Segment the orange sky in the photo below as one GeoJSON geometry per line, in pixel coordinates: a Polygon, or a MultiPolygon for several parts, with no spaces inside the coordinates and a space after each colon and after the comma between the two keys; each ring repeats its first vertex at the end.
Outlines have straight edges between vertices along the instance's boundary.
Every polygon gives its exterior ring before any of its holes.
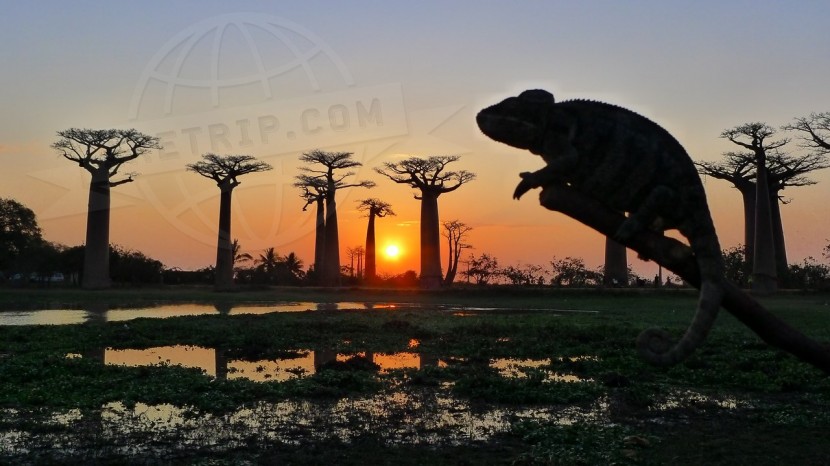
{"type": "MultiPolygon", "coordinates": [[[[366,220],[356,208],[356,200],[374,196],[390,203],[398,215],[377,220],[378,245],[399,244],[402,255],[393,261],[379,254],[379,274],[418,270],[419,205],[410,189],[374,174],[373,167],[408,156],[462,155],[453,168],[475,172],[478,179],[439,199],[441,220],[459,220],[473,227],[468,240],[474,254],[491,253],[502,265],[533,264],[548,266],[552,258],[583,257],[591,268],[602,265],[603,237],[563,216],[540,208],[532,191],[519,201],[510,199],[520,172],[541,168],[540,158],[493,142],[479,133],[474,116],[481,109],[530,87],[548,88],[558,99],[587,98],[608,101],[633,109],[666,127],[696,160],[716,161],[737,147],[717,136],[725,129],[751,121],[764,121],[776,128],[810,112],[830,111],[826,81],[830,63],[815,56],[830,47],[826,18],[830,5],[821,3],[755,4],[750,18],[739,4],[656,2],[648,6],[560,2],[537,3],[422,2],[417,9],[402,3],[306,3],[289,7],[243,1],[237,3],[192,5],[166,2],[66,5],[61,2],[13,3],[0,20],[0,60],[8,70],[0,76],[0,197],[15,198],[35,211],[47,239],[72,246],[83,242],[89,174],[49,149],[57,131],[72,127],[132,127],[161,137],[164,149],[124,167],[141,175],[113,191],[111,242],[141,251],[171,267],[191,269],[214,263],[219,190],[212,182],[183,169],[207,151],[250,154],[275,166],[273,171],[243,176],[234,196],[232,236],[253,256],[272,246],[281,254],[295,252],[308,266],[313,259],[314,211],[303,212],[299,192],[291,186],[301,152],[315,148],[353,152],[364,165],[355,178],[376,181],[376,189],[351,189],[338,194],[342,264],[347,263],[346,250],[364,243],[366,220]],[[91,28],[84,18],[110,15],[132,21],[101,21],[91,28]]],[[[830,169],[812,175],[819,184],[783,192],[792,202],[782,208],[790,262],[820,255],[830,236],[830,169]]],[[[740,196],[724,182],[708,179],[706,187],[722,247],[738,245],[743,235],[740,196]]],[[[657,271],[653,264],[641,264],[630,255],[636,271],[649,278],[657,271]]]]}

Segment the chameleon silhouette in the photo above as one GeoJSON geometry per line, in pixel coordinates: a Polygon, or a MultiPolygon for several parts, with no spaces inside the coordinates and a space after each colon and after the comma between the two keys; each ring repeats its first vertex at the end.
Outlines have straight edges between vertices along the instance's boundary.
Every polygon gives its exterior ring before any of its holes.
{"type": "Polygon", "coordinates": [[[704,341],[716,318],[723,295],[723,259],[701,181],[693,162],[679,142],[659,125],[636,113],[616,105],[586,100],[555,101],[553,95],[543,90],[528,90],[481,111],[477,116],[477,123],[484,134],[497,141],[541,156],[547,165],[538,171],[521,173],[521,181],[513,192],[516,200],[532,188],[562,184],[591,197],[614,209],[629,214],[613,238],[622,244],[642,230],[649,229],[661,232],[675,228],[687,239],[694,254],[702,277],[701,293],[694,319],[681,339],[674,345],[668,332],[654,328],[643,331],[637,338],[637,349],[644,359],[655,365],[668,366],[682,362],[704,341]]]}

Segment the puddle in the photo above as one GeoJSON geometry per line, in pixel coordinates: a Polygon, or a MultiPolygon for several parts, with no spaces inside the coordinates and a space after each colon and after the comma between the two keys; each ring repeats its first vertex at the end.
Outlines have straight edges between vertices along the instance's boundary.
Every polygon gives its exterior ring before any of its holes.
{"type": "MultiPolygon", "coordinates": [[[[436,387],[426,388],[397,384],[372,395],[348,397],[334,400],[290,400],[275,402],[256,402],[224,414],[211,414],[168,404],[151,405],[139,403],[129,407],[120,402],[108,403],[97,410],[85,411],[74,409],[37,414],[38,420],[31,422],[32,413],[23,413],[14,409],[0,408],[0,417],[10,428],[0,431],[0,456],[26,455],[30,452],[50,452],[50,458],[93,457],[97,455],[127,455],[133,457],[173,458],[196,448],[203,451],[219,453],[256,446],[281,445],[302,445],[317,441],[334,440],[349,443],[367,435],[382,439],[386,444],[437,447],[484,442],[509,431],[512,425],[523,420],[572,425],[578,423],[611,424],[613,407],[607,395],[584,405],[552,405],[518,406],[472,403],[454,396],[451,383],[443,383],[436,387]]],[[[143,349],[104,349],[67,357],[98,358],[102,363],[133,366],[163,364],[196,367],[211,377],[243,378],[263,382],[283,381],[315,374],[323,364],[364,357],[377,365],[380,372],[402,369],[420,369],[432,365],[440,367],[466,362],[464,358],[431,356],[410,351],[394,353],[338,353],[334,351],[296,350],[281,358],[250,360],[229,357],[223,351],[195,346],[178,345],[143,349]]],[[[662,422],[668,410],[701,407],[717,409],[736,409],[750,406],[748,402],[734,397],[717,397],[690,390],[676,390],[666,395],[650,409],[653,422],[662,422]]],[[[490,360],[489,365],[505,377],[526,377],[528,372],[547,371],[547,381],[577,383],[589,380],[551,371],[558,361],[551,359],[519,359],[501,358],[490,360]]],[[[568,358],[572,361],[592,359],[592,355],[568,358]]],[[[421,343],[416,339],[411,339],[410,350],[421,343]]]]}
{"type": "MultiPolygon", "coordinates": [[[[333,351],[322,351],[302,350],[292,351],[289,356],[271,359],[250,360],[228,357],[225,351],[197,346],[181,345],[173,345],[140,349],[114,349],[110,348],[87,351],[84,355],[73,353],[66,354],[67,358],[87,357],[101,362],[107,365],[116,365],[133,367],[157,365],[167,365],[198,369],[207,376],[225,379],[237,379],[242,378],[257,382],[281,382],[296,378],[307,377],[315,374],[326,364],[338,362],[342,363],[357,358],[364,358],[377,366],[379,373],[388,373],[392,371],[406,369],[419,370],[426,365],[441,366],[441,360],[412,352],[382,353],[337,353],[333,351]]],[[[410,349],[415,347],[420,343],[413,338],[410,342],[410,349]]]]}
{"type": "Polygon", "coordinates": [[[391,309],[410,305],[404,304],[348,302],[332,303],[302,302],[284,302],[285,303],[243,305],[173,304],[134,308],[90,309],[86,310],[74,309],[14,310],[0,310],[0,326],[23,325],[62,325],[81,324],[88,321],[119,322],[142,318],[163,318],[210,315],[229,315],[262,314],[285,312],[330,311],[344,310],[391,309]]]}
{"type": "Polygon", "coordinates": [[[274,381],[281,382],[314,374],[316,370],[314,363],[314,356],[308,352],[294,359],[282,360],[269,360],[251,361],[237,360],[229,361],[227,365],[226,379],[237,379],[242,378],[257,382],[261,382],[274,381]]]}
{"type": "Polygon", "coordinates": [[[733,396],[717,397],[709,396],[697,391],[689,390],[680,390],[672,393],[663,400],[655,405],[652,409],[656,411],[666,411],[674,409],[678,409],[687,408],[691,406],[712,406],[722,409],[733,410],[735,409],[749,407],[748,403],[733,396]]]}
{"type": "MultiPolygon", "coordinates": [[[[561,425],[584,423],[611,425],[614,418],[609,397],[603,397],[585,406],[571,405],[514,406],[472,404],[451,395],[449,386],[442,386],[429,390],[392,390],[369,396],[352,397],[335,400],[289,400],[277,402],[257,402],[225,414],[211,414],[168,404],[149,405],[140,402],[129,408],[120,402],[109,403],[96,410],[84,412],[74,409],[48,413],[29,423],[31,414],[8,408],[0,408],[0,418],[16,428],[0,430],[0,456],[25,455],[31,452],[50,452],[52,459],[71,456],[126,455],[134,457],[172,457],[194,449],[219,453],[256,445],[302,445],[323,440],[334,440],[349,443],[367,435],[383,439],[387,445],[448,446],[484,442],[509,431],[513,424],[523,421],[551,422],[561,425]]],[[[703,403],[716,409],[733,409],[752,406],[748,401],[728,397],[720,398],[689,390],[678,390],[667,395],[664,403],[655,408],[654,412],[697,405],[703,403]]],[[[525,360],[524,365],[537,366],[541,362],[525,360]]],[[[651,422],[665,422],[659,414],[651,422]]]]}
{"type": "MultiPolygon", "coordinates": [[[[463,363],[465,359],[449,356],[441,357],[409,351],[391,353],[369,352],[339,353],[332,351],[294,350],[279,358],[251,360],[229,356],[227,351],[188,345],[173,345],[142,349],[114,349],[110,348],[87,351],[84,355],[69,353],[66,358],[88,357],[107,365],[118,365],[131,367],[157,365],[168,365],[199,369],[207,376],[223,379],[237,379],[242,378],[257,382],[280,382],[314,375],[324,366],[334,363],[346,363],[356,358],[362,358],[376,366],[379,373],[385,374],[395,370],[419,370],[425,367],[436,367],[443,368],[453,364],[463,363]]],[[[551,370],[551,359],[521,359],[501,358],[490,360],[489,365],[505,378],[525,378],[532,372],[544,371],[546,382],[590,382],[594,380],[551,370]]],[[[409,350],[416,349],[420,344],[418,339],[410,339],[409,350]]],[[[577,357],[570,360],[586,359],[591,357],[577,357]]]]}
{"type": "MultiPolygon", "coordinates": [[[[219,453],[253,445],[281,444],[298,445],[321,440],[335,440],[348,443],[367,435],[380,437],[389,445],[456,445],[487,441],[494,436],[508,431],[512,424],[524,420],[551,421],[566,425],[582,421],[608,422],[600,404],[583,408],[569,407],[481,407],[453,397],[444,389],[430,391],[400,391],[329,401],[292,400],[277,402],[259,402],[227,414],[209,414],[167,404],[151,405],[138,403],[130,409],[121,402],[108,403],[99,410],[82,414],[77,410],[55,413],[47,422],[65,428],[35,432],[22,429],[0,432],[0,453],[15,454],[44,450],[70,455],[109,454],[156,457],[161,453],[169,455],[195,448],[219,453]]],[[[0,409],[0,415],[14,423],[22,415],[10,409],[0,409]]]]}
{"type": "Polygon", "coordinates": [[[116,365],[133,367],[155,365],[174,365],[189,368],[197,368],[209,376],[216,377],[217,373],[217,354],[216,350],[195,346],[176,345],[143,349],[105,349],[103,355],[103,364],[108,365],[116,365]]]}
{"type": "Polygon", "coordinates": [[[0,312],[0,325],[11,326],[34,325],[64,325],[81,324],[89,320],[89,313],[83,310],[65,309],[59,310],[12,311],[0,312]]]}
{"type": "MultiPolygon", "coordinates": [[[[163,318],[214,315],[228,315],[263,314],[289,312],[363,310],[431,309],[452,312],[454,316],[463,317],[474,316],[481,312],[496,311],[511,311],[509,308],[472,307],[456,305],[382,302],[341,302],[331,303],[309,302],[282,302],[280,303],[235,305],[223,304],[166,304],[155,306],[132,308],[120,308],[72,309],[0,310],[0,326],[49,325],[71,325],[94,321],[103,322],[120,322],[143,318],[163,318]]],[[[564,310],[552,309],[537,309],[534,311],[544,311],[562,313],[596,313],[597,311],[564,310]]]]}
{"type": "MultiPolygon", "coordinates": [[[[490,367],[497,370],[502,377],[509,378],[527,378],[530,372],[537,372],[541,370],[545,373],[545,382],[567,382],[571,383],[584,382],[593,382],[594,379],[581,377],[573,374],[565,374],[553,371],[551,368],[552,359],[527,359],[505,358],[497,358],[490,361],[490,367]]],[[[579,358],[567,358],[573,361],[579,358]]]]}

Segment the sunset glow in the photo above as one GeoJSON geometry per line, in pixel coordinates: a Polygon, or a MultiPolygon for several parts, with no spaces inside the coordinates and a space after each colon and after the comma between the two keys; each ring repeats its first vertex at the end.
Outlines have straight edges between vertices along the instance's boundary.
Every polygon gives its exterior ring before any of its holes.
{"type": "Polygon", "coordinates": [[[401,253],[399,246],[394,244],[390,244],[384,249],[384,253],[387,258],[393,260],[397,259],[401,253]]]}
{"type": "MultiPolygon", "coordinates": [[[[622,105],[657,122],[675,136],[696,162],[718,162],[737,146],[719,135],[727,128],[761,120],[777,130],[773,140],[797,137],[779,128],[811,113],[830,111],[826,82],[830,60],[816,60],[816,52],[830,47],[825,18],[830,14],[830,2],[759,2],[748,21],[730,21],[745,15],[741,4],[654,2],[648,9],[617,2],[467,2],[450,10],[441,2],[427,2],[415,12],[397,1],[360,6],[338,1],[321,9],[315,2],[293,6],[243,0],[200,8],[177,2],[107,4],[106,14],[131,22],[100,21],[95,29],[81,26],[100,15],[103,3],[90,2],[70,7],[60,2],[9,2],[2,18],[0,56],[12,72],[1,74],[0,197],[17,200],[34,211],[45,240],[68,246],[84,244],[90,174],[52,149],[56,132],[70,128],[132,128],[160,139],[161,147],[125,165],[120,173],[137,173],[134,181],[112,188],[109,242],[161,261],[167,269],[195,270],[215,265],[220,191],[214,182],[184,169],[207,153],[250,155],[275,167],[271,172],[247,174],[234,191],[231,234],[244,252],[256,257],[268,247],[283,255],[294,252],[306,269],[314,262],[316,210],[294,185],[301,168],[300,155],[315,148],[353,153],[360,165],[339,172],[347,186],[370,180],[376,187],[337,189],[340,264],[351,264],[347,251],[366,244],[367,218],[354,201],[373,196],[390,204],[395,214],[375,220],[378,277],[420,271],[420,206],[411,188],[379,175],[376,168],[409,157],[456,154],[461,158],[446,169],[473,171],[477,179],[438,198],[440,222],[457,220],[471,226],[463,258],[491,254],[502,267],[533,264],[549,269],[553,258],[578,257],[592,270],[604,264],[604,237],[572,219],[539,206],[537,190],[516,201],[512,195],[521,173],[541,169],[545,161],[528,151],[515,149],[485,137],[476,125],[476,113],[483,108],[529,88],[548,89],[558,100],[591,99],[622,105]],[[745,55],[762,45],[765,53],[745,55]]],[[[794,264],[812,256],[825,263],[822,253],[830,233],[830,168],[807,174],[815,184],[788,188],[781,209],[788,261],[794,264]]],[[[743,197],[729,182],[709,177],[703,181],[721,247],[728,249],[744,242],[743,197]]],[[[628,253],[632,270],[650,280],[659,268],[628,253]]],[[[447,244],[441,239],[442,267],[446,270],[447,244]]],[[[795,140],[783,149],[804,154],[795,140]]]]}

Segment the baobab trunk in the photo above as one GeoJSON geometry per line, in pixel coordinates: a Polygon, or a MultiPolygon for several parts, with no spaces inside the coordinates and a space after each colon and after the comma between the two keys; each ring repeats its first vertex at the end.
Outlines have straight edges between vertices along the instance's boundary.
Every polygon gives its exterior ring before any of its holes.
{"type": "Polygon", "coordinates": [[[323,286],[340,286],[340,266],[338,228],[336,205],[333,193],[335,189],[331,189],[331,195],[327,196],[326,203],[325,244],[325,257],[323,269],[321,277],[323,286]]]}
{"type": "Polygon", "coordinates": [[[316,274],[318,283],[322,281],[322,276],[325,265],[325,249],[326,245],[325,241],[326,235],[325,227],[326,223],[325,219],[324,202],[323,198],[316,201],[317,206],[316,217],[315,239],[314,268],[316,274]]]}
{"type": "Polygon", "coordinates": [[[92,173],[92,178],[89,192],[86,240],[84,251],[84,262],[82,287],[86,289],[102,289],[111,287],[111,280],[109,276],[109,235],[110,213],[110,185],[108,169],[100,169],[92,173]]]}
{"type": "Polygon", "coordinates": [[[756,195],[756,191],[753,184],[750,188],[739,189],[743,199],[744,221],[745,228],[744,243],[744,250],[745,272],[749,275],[753,269],[755,236],[756,195]]]}
{"type": "Polygon", "coordinates": [[[440,252],[440,243],[439,220],[437,195],[426,191],[422,192],[421,209],[421,227],[420,231],[421,239],[421,271],[420,284],[422,288],[431,289],[440,288],[442,279],[440,252]]]}
{"type": "Polygon", "coordinates": [[[756,192],[755,237],[753,260],[752,281],[752,291],[762,295],[775,293],[777,286],[777,280],[773,232],[772,227],[771,212],[767,170],[765,163],[765,157],[761,156],[758,160],[756,171],[757,175],[756,192]]]}
{"type": "Polygon", "coordinates": [[[457,273],[458,257],[456,250],[459,246],[455,242],[455,246],[452,237],[451,231],[448,235],[448,268],[446,276],[444,278],[443,285],[446,287],[450,287],[454,282],[455,277],[457,273]]]}
{"type": "Polygon", "coordinates": [[[231,210],[232,188],[220,187],[221,191],[220,200],[219,228],[218,237],[216,265],[215,274],[215,290],[220,291],[226,291],[233,288],[233,250],[231,236],[231,210]]]}
{"type": "Polygon", "coordinates": [[[614,286],[624,286],[628,285],[627,250],[625,246],[607,237],[606,236],[605,249],[604,284],[614,286]]]}
{"type": "Polygon", "coordinates": [[[775,256],[776,270],[782,274],[786,274],[788,267],[786,248],[786,243],[784,234],[779,201],[776,193],[771,193],[770,205],[771,213],[772,231],[774,240],[775,256]]]}
{"type": "Polygon", "coordinates": [[[376,260],[375,225],[375,214],[370,210],[368,223],[365,250],[365,264],[364,275],[366,282],[373,282],[376,277],[376,260]]]}

